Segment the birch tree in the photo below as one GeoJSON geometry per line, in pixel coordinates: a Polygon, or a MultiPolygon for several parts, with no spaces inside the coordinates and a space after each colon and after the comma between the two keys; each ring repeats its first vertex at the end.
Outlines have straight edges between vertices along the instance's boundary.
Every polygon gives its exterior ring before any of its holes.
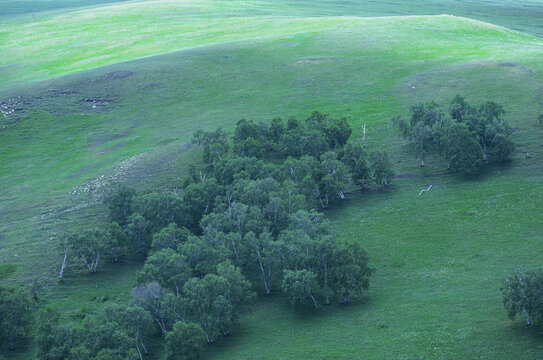
{"type": "Polygon", "coordinates": [[[177,295],[179,295],[185,282],[192,276],[192,271],[186,258],[186,257],[177,253],[171,249],[164,249],[154,253],[147,258],[143,267],[139,272],[137,278],[139,284],[145,284],[154,281],[158,282],[163,288],[167,288],[174,292],[177,295]]]}
{"type": "Polygon", "coordinates": [[[386,152],[375,151],[370,154],[372,177],[373,181],[377,183],[385,186],[389,185],[394,175],[394,170],[391,162],[386,152]]]}
{"type": "Polygon", "coordinates": [[[70,237],[75,236],[77,235],[73,233],[66,233],[61,236],[59,240],[58,247],[61,253],[62,260],[61,262],[61,266],[59,274],[59,278],[62,282],[64,278],[64,272],[68,263],[68,259],[70,252],[72,239],[71,241],[70,237]]]}
{"type": "Polygon", "coordinates": [[[224,292],[226,287],[226,280],[214,274],[208,274],[203,278],[192,278],[185,283],[183,291],[193,314],[196,320],[201,326],[208,343],[215,341],[230,325],[228,322],[228,314],[232,312],[231,306],[224,296],[224,292]]]}
{"type": "Polygon", "coordinates": [[[261,279],[264,284],[265,295],[269,295],[271,291],[272,273],[274,273],[273,264],[273,259],[270,258],[272,255],[271,249],[273,240],[269,232],[263,232],[260,236],[256,236],[253,232],[248,232],[245,237],[245,241],[251,249],[251,261],[261,276],[261,279]]]}
{"type": "Polygon", "coordinates": [[[136,193],[134,189],[125,185],[121,185],[108,194],[105,201],[108,206],[109,212],[109,217],[112,222],[116,222],[122,226],[126,226],[128,219],[132,212],[132,201],[136,193]]]}
{"type": "Polygon", "coordinates": [[[370,172],[369,161],[368,156],[365,149],[363,145],[359,143],[350,143],[345,146],[344,151],[344,155],[342,161],[349,167],[351,176],[353,180],[356,184],[359,184],[365,188],[367,180],[370,176],[370,172]]]}
{"type": "Polygon", "coordinates": [[[228,152],[229,148],[229,144],[227,135],[222,129],[218,129],[213,132],[205,132],[199,128],[193,135],[192,142],[198,146],[202,146],[204,150],[204,161],[208,163],[212,163],[222,159],[224,155],[228,152]]]}
{"type": "Polygon", "coordinates": [[[176,322],[173,327],[173,330],[167,333],[165,339],[165,345],[167,353],[167,360],[197,360],[201,358],[201,353],[203,350],[203,346],[205,343],[205,336],[201,326],[197,324],[193,323],[176,322]]]}
{"type": "Polygon", "coordinates": [[[125,308],[118,305],[113,305],[107,307],[104,311],[107,322],[108,321],[116,323],[123,329],[131,340],[130,343],[136,350],[140,359],[142,359],[144,354],[148,353],[147,348],[144,342],[144,335],[149,334],[149,330],[152,324],[152,319],[149,313],[141,307],[136,305],[132,305],[125,308]]]}
{"type": "Polygon", "coordinates": [[[13,350],[29,336],[33,320],[32,317],[31,304],[28,296],[20,289],[9,287],[0,287],[0,346],[13,350]]]}
{"type": "Polygon", "coordinates": [[[302,270],[286,270],[284,274],[282,285],[282,290],[287,296],[291,304],[296,305],[304,305],[310,302],[317,309],[318,307],[318,303],[314,295],[320,290],[317,281],[317,275],[311,271],[304,269],[302,270]]]}
{"type": "Polygon", "coordinates": [[[140,306],[144,309],[149,312],[152,318],[157,324],[164,335],[166,332],[166,309],[164,309],[162,301],[166,294],[158,282],[154,281],[137,287],[132,290],[132,294],[136,304],[140,306]]]}
{"type": "Polygon", "coordinates": [[[44,308],[39,311],[37,331],[38,359],[43,360],[53,360],[69,358],[72,345],[72,331],[70,327],[60,325],[61,315],[60,311],[56,308],[49,304],[44,308]]]}
{"type": "Polygon", "coordinates": [[[349,304],[352,295],[359,295],[369,289],[369,279],[374,270],[368,266],[368,256],[365,250],[357,243],[337,242],[333,249],[330,264],[331,272],[330,276],[331,282],[331,286],[343,304],[349,304]]]}
{"type": "Polygon", "coordinates": [[[66,238],[70,245],[70,251],[76,256],[81,258],[90,273],[95,273],[98,266],[104,258],[107,253],[111,252],[113,243],[113,239],[108,231],[98,228],[86,230],[80,233],[71,233],[66,238]]]}
{"type": "MultiPolygon", "coordinates": [[[[221,294],[225,298],[228,303],[227,312],[226,314],[227,318],[225,323],[229,324],[233,323],[235,314],[239,311],[240,307],[249,303],[255,299],[255,294],[251,290],[251,285],[241,273],[240,269],[236,267],[228,261],[221,263],[217,266],[217,275],[223,279],[224,279],[224,288],[221,294]]],[[[223,331],[223,335],[227,336],[231,330],[227,326],[223,331]]]]}
{"type": "Polygon", "coordinates": [[[185,227],[180,228],[174,223],[170,223],[168,226],[162,229],[157,233],[153,234],[152,238],[151,249],[154,252],[165,249],[170,249],[175,250],[179,249],[182,244],[187,241],[190,235],[190,231],[185,227]]]}
{"type": "Polygon", "coordinates": [[[463,123],[450,122],[449,124],[445,126],[440,138],[441,148],[444,155],[447,161],[449,169],[456,172],[460,172],[466,174],[471,174],[478,170],[481,164],[478,145],[476,139],[470,132],[468,127],[463,123]]]}
{"type": "Polygon", "coordinates": [[[510,319],[513,320],[518,316],[525,317],[526,325],[529,326],[535,323],[540,323],[543,319],[543,298],[541,295],[543,292],[543,272],[539,270],[531,270],[527,271],[518,271],[508,277],[504,278],[502,287],[503,303],[510,319]]]}
{"type": "Polygon", "coordinates": [[[338,199],[345,200],[345,193],[347,182],[346,182],[348,174],[346,167],[342,162],[337,159],[337,155],[333,152],[328,152],[323,155],[321,161],[321,168],[322,176],[320,182],[321,193],[324,197],[324,201],[320,203],[323,208],[327,208],[330,202],[338,199]]]}

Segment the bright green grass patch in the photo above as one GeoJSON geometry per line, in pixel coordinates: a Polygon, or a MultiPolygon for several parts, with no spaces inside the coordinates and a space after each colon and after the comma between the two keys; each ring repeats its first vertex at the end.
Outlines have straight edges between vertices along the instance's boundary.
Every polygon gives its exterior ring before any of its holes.
{"type": "Polygon", "coordinates": [[[3,19],[0,37],[0,50],[3,55],[0,60],[0,89],[4,89],[30,81],[41,80],[128,60],[211,44],[326,29],[353,21],[343,15],[362,16],[441,14],[446,13],[479,18],[503,25],[521,29],[536,34],[540,34],[539,20],[543,14],[543,10],[531,3],[468,1],[458,6],[456,1],[437,2],[424,0],[406,3],[399,1],[386,2],[354,1],[340,6],[334,1],[271,2],[267,1],[229,1],[195,0],[187,1],[160,0],[156,1],[125,2],[65,12],[44,13],[35,18],[27,16],[3,19]]]}

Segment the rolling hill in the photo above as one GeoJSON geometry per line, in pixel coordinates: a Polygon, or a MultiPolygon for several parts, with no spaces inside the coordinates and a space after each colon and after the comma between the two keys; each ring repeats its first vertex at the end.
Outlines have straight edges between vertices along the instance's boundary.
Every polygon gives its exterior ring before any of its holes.
{"type": "MultiPolygon", "coordinates": [[[[348,118],[356,138],[367,124],[369,146],[385,148],[392,156],[398,176],[389,192],[351,193],[344,205],[326,212],[340,237],[359,240],[370,254],[377,272],[367,297],[352,307],[326,309],[316,316],[296,315],[279,298],[263,299],[241,318],[239,328],[231,337],[208,348],[206,359],[352,358],[445,359],[457,358],[538,359],[543,347],[538,336],[506,318],[499,292],[502,277],[518,267],[538,266],[543,259],[539,243],[543,230],[539,209],[542,202],[543,131],[536,119],[543,107],[543,43],[531,17],[522,18],[516,11],[530,12],[536,2],[499,2],[507,17],[489,2],[447,2],[441,5],[423,0],[406,9],[397,4],[343,2],[341,6],[329,2],[199,1],[128,2],[39,13],[37,20],[24,15],[1,18],[0,99],[4,116],[0,121],[0,263],[14,263],[18,269],[5,281],[29,283],[37,273],[47,285],[43,296],[76,315],[84,302],[88,312],[104,306],[96,299],[107,293],[109,298],[128,302],[138,263],[107,267],[95,277],[73,272],[61,286],[54,281],[59,263],[54,240],[63,230],[79,228],[106,216],[100,197],[109,186],[124,180],[143,188],[164,187],[181,178],[185,167],[200,155],[189,143],[195,129],[231,128],[241,118],[267,121],[276,116],[305,118],[314,110],[348,118]],[[410,104],[433,100],[444,103],[461,93],[476,104],[491,98],[505,106],[519,150],[507,167],[494,167],[472,180],[449,174],[440,159],[430,158],[425,169],[418,168],[413,149],[396,135],[389,118],[397,114],[407,115],[410,104]],[[455,3],[459,13],[509,25],[513,18],[523,20],[514,28],[532,33],[523,33],[469,18],[445,15],[371,17],[377,15],[444,12],[455,3]],[[419,191],[431,184],[434,189],[420,197],[419,191]]],[[[33,347],[17,355],[21,359],[30,358],[33,347]]]]}

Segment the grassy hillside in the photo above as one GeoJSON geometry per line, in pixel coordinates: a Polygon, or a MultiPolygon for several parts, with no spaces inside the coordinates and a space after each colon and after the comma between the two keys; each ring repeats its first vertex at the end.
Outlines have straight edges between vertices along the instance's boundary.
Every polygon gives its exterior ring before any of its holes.
{"type": "Polygon", "coordinates": [[[118,2],[127,0],[57,0],[53,1],[45,0],[0,0],[0,17],[8,18],[7,17],[26,15],[28,17],[35,19],[40,16],[42,12],[69,10],[75,8],[118,2]]]}
{"type": "MultiPolygon", "coordinates": [[[[113,65],[3,91],[0,97],[5,106],[0,131],[0,264],[16,263],[16,271],[2,282],[31,282],[35,273],[46,279],[45,300],[60,303],[71,315],[81,311],[82,302],[89,311],[102,307],[104,293],[112,300],[127,301],[138,264],[105,267],[94,277],[70,268],[64,285],[54,283],[58,263],[53,239],[60,232],[90,223],[104,216],[104,209],[96,203],[106,187],[123,179],[144,187],[163,186],[181,176],[185,166],[200,155],[187,144],[194,129],[229,128],[242,117],[261,120],[294,115],[302,119],[315,109],[339,116],[346,116],[354,130],[354,137],[360,136],[363,123],[368,125],[368,145],[388,149],[401,176],[386,193],[352,194],[342,207],[327,212],[341,237],[357,239],[368,249],[377,272],[368,297],[352,307],[325,309],[316,316],[295,315],[281,299],[265,299],[245,315],[231,337],[208,348],[207,359],[302,358],[352,359],[354,353],[365,359],[449,358],[535,359],[541,356],[540,338],[508,320],[501,306],[499,287],[502,276],[518,266],[540,265],[543,255],[537,243],[543,233],[543,224],[538,213],[542,199],[543,133],[536,120],[543,97],[543,43],[536,38],[477,21],[449,16],[367,18],[325,16],[318,18],[270,17],[255,22],[249,14],[195,27],[192,23],[170,24],[162,17],[151,24],[135,16],[138,25],[123,34],[78,31],[77,13],[51,15],[49,26],[61,36],[72,33],[73,39],[45,42],[46,34],[27,24],[15,19],[5,22],[19,32],[20,46],[4,42],[5,64],[21,61],[21,65],[8,69],[3,87],[146,55],[197,45],[194,49],[113,65]],[[449,100],[459,92],[477,103],[491,98],[505,105],[519,148],[510,166],[492,169],[478,178],[467,180],[454,175],[432,176],[445,172],[444,164],[433,158],[423,170],[416,166],[412,149],[397,137],[388,120],[395,114],[406,114],[410,104],[425,100],[449,100]],[[147,26],[156,26],[156,34],[105,56],[101,38],[129,41],[147,26]],[[87,50],[68,45],[87,39],[87,50]],[[52,20],[69,19],[64,29],[52,20]],[[430,192],[417,196],[429,184],[435,185],[430,192]]],[[[109,20],[121,23],[130,19],[130,3],[123,3],[123,14],[109,20]]],[[[215,8],[218,3],[190,2],[196,12],[215,8]]],[[[161,1],[146,5],[158,14],[171,4],[161,1]]],[[[15,358],[31,359],[34,349],[32,344],[15,358]]],[[[133,16],[142,11],[134,6],[133,16]]]]}
{"type": "MultiPolygon", "coordinates": [[[[105,6],[41,13],[35,16],[30,15],[0,18],[1,31],[0,36],[0,90],[29,81],[41,80],[128,60],[206,45],[243,39],[251,39],[269,36],[279,36],[299,32],[312,31],[317,21],[319,30],[332,27],[339,22],[350,22],[346,18],[332,20],[325,18],[331,16],[370,16],[450,14],[478,19],[541,36],[543,32],[540,23],[543,13],[543,9],[538,1],[524,1],[520,3],[512,1],[431,1],[427,0],[378,2],[365,0],[340,2],[327,0],[307,1],[290,1],[238,0],[234,1],[200,0],[183,1],[159,0],[142,2],[121,2],[105,6]]],[[[8,14],[11,6],[29,4],[24,1],[7,2],[0,0],[8,14]]],[[[50,2],[39,1],[32,5],[38,10],[50,6],[50,2]]],[[[81,3],[75,1],[68,4],[76,5],[81,3]]]]}

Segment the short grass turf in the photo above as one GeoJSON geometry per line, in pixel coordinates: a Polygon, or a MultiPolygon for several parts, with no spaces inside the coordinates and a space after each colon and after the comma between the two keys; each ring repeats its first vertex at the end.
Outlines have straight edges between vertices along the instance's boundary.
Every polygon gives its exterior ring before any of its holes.
{"type": "MultiPolygon", "coordinates": [[[[329,21],[328,16],[372,16],[449,14],[477,19],[543,37],[541,22],[543,8],[540,1],[526,0],[521,2],[513,1],[452,0],[438,1],[429,0],[393,1],[354,0],[350,1],[316,0],[291,1],[287,0],[235,0],[231,1],[209,0],[166,0],[115,2],[101,6],[77,8],[81,1],[14,1],[0,0],[0,9],[4,9],[6,16],[0,18],[0,90],[29,81],[42,80],[120,62],[194,47],[231,41],[281,35],[333,27],[338,22],[349,23],[349,18],[329,21]],[[8,16],[12,7],[25,9],[30,4],[34,9],[34,13],[16,16],[8,16]],[[50,6],[63,8],[56,11],[46,11],[50,6]]],[[[108,1],[94,0],[87,5],[108,1]]]]}
{"type": "MultiPolygon", "coordinates": [[[[240,117],[266,121],[276,116],[303,118],[316,109],[338,116],[346,116],[354,129],[354,137],[360,136],[363,124],[368,124],[368,146],[388,149],[401,176],[387,192],[353,193],[343,205],[327,212],[340,237],[360,242],[368,249],[377,272],[368,295],[349,307],[330,307],[313,316],[295,314],[281,298],[262,299],[242,316],[234,335],[206,349],[205,359],[289,359],[293,358],[364,359],[541,358],[540,336],[507,319],[499,296],[500,279],[515,268],[540,265],[543,257],[539,244],[543,231],[539,208],[542,202],[543,132],[536,121],[543,95],[543,44],[532,37],[480,22],[448,16],[368,19],[336,18],[313,20],[311,30],[272,37],[205,47],[116,65],[3,92],[0,97],[12,111],[2,121],[0,153],[2,164],[0,199],[0,264],[11,264],[1,283],[31,283],[36,273],[46,284],[41,301],[59,303],[65,307],[70,322],[84,311],[96,311],[107,301],[128,301],[138,264],[106,265],[94,276],[86,275],[81,267],[71,266],[64,285],[54,284],[59,261],[53,241],[60,232],[88,225],[104,217],[105,210],[95,203],[104,186],[126,179],[139,186],[165,188],[181,176],[185,166],[201,155],[187,144],[194,129],[231,128],[240,117]],[[410,103],[426,100],[447,101],[460,92],[476,103],[492,98],[505,105],[520,149],[508,167],[491,167],[485,174],[470,181],[454,175],[434,176],[445,172],[444,164],[431,156],[425,169],[417,168],[411,147],[397,137],[388,120],[395,114],[406,114],[410,103]],[[435,185],[429,193],[417,194],[430,184],[435,185]]],[[[31,359],[36,349],[31,343],[20,352],[4,354],[15,359],[31,359]]]]}

